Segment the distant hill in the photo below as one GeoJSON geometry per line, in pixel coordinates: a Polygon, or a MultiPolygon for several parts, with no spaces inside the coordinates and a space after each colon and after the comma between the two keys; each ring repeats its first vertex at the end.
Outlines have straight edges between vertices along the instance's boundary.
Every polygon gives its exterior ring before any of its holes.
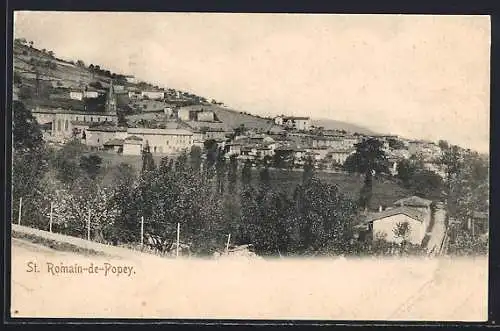
{"type": "Polygon", "coordinates": [[[330,130],[344,130],[348,132],[355,132],[368,135],[378,134],[377,133],[367,128],[359,126],[355,124],[339,121],[327,119],[313,119],[313,125],[317,127],[323,127],[330,130]]]}

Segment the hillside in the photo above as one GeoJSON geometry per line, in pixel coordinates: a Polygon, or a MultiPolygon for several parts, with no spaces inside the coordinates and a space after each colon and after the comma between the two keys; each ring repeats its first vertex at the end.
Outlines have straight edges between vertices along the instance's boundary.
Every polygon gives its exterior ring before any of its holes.
{"type": "MultiPolygon", "coordinates": [[[[95,64],[86,64],[79,60],[69,61],[58,58],[53,52],[44,49],[40,50],[32,45],[18,40],[14,45],[14,83],[20,90],[19,94],[21,98],[32,103],[43,105],[50,105],[53,100],[48,101],[51,94],[56,93],[63,89],[80,89],[87,86],[91,86],[103,91],[107,89],[111,80],[118,85],[122,85],[125,89],[136,90],[146,89],[151,90],[161,90],[161,88],[145,82],[131,83],[126,80],[126,73],[113,73],[95,64]]],[[[203,107],[208,110],[213,110],[219,120],[223,122],[225,126],[229,131],[242,125],[248,128],[263,131],[269,130],[273,123],[272,119],[250,114],[243,110],[237,110],[228,108],[215,104],[208,103],[206,98],[171,88],[162,88],[169,96],[176,95],[181,97],[172,103],[187,107],[203,107]]],[[[349,123],[325,119],[313,120],[313,125],[322,126],[326,129],[342,130],[367,134],[374,133],[366,128],[349,123]]],[[[120,95],[119,109],[123,110],[126,114],[130,114],[130,109],[136,109],[134,119],[139,120],[144,116],[145,120],[155,120],[156,114],[146,114],[152,111],[148,108],[132,104],[126,95],[120,95]]]]}
{"type": "Polygon", "coordinates": [[[348,132],[356,132],[361,134],[372,135],[377,133],[367,128],[350,123],[339,121],[328,119],[313,119],[313,125],[317,127],[323,127],[327,130],[344,130],[348,132]]]}

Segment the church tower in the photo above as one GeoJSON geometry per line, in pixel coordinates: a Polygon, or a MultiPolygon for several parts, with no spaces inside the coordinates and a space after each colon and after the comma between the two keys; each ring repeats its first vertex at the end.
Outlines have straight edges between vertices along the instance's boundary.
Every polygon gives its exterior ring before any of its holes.
{"type": "Polygon", "coordinates": [[[117,99],[114,90],[113,84],[113,80],[111,78],[109,90],[107,95],[106,106],[106,112],[109,113],[116,114],[117,110],[117,99]]]}

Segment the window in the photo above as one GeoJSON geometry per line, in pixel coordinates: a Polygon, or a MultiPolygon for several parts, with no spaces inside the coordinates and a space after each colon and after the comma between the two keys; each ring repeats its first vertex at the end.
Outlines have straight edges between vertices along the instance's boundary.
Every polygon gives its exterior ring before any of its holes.
{"type": "Polygon", "coordinates": [[[79,116],[76,116],[76,121],[79,121],[79,116]]]}
{"type": "Polygon", "coordinates": [[[90,121],[93,122],[93,117],[90,117],[90,121]]]}
{"type": "Polygon", "coordinates": [[[65,131],[68,131],[68,125],[69,127],[68,123],[68,120],[65,120],[65,131]]]}
{"type": "Polygon", "coordinates": [[[98,116],[97,121],[100,122],[100,117],[99,118],[98,116]]]}
{"type": "Polygon", "coordinates": [[[154,145],[154,153],[156,153],[157,149],[156,145],[155,147],[154,145]]]}
{"type": "Polygon", "coordinates": [[[97,137],[97,143],[101,142],[100,141],[99,137],[98,139],[97,137]]]}
{"type": "Polygon", "coordinates": [[[60,118],[57,122],[57,131],[61,131],[61,121],[60,118]]]}

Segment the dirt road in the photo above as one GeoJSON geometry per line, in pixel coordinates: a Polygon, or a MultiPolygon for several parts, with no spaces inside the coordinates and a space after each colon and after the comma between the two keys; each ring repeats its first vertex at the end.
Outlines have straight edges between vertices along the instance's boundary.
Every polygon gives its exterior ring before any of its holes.
{"type": "Polygon", "coordinates": [[[333,259],[299,260],[174,260],[136,254],[121,257],[87,256],[57,251],[14,238],[12,250],[12,316],[35,317],[168,318],[288,319],[397,320],[485,320],[487,316],[487,260],[368,260],[333,259]],[[74,273],[61,272],[69,270],[72,265],[74,273]]]}

